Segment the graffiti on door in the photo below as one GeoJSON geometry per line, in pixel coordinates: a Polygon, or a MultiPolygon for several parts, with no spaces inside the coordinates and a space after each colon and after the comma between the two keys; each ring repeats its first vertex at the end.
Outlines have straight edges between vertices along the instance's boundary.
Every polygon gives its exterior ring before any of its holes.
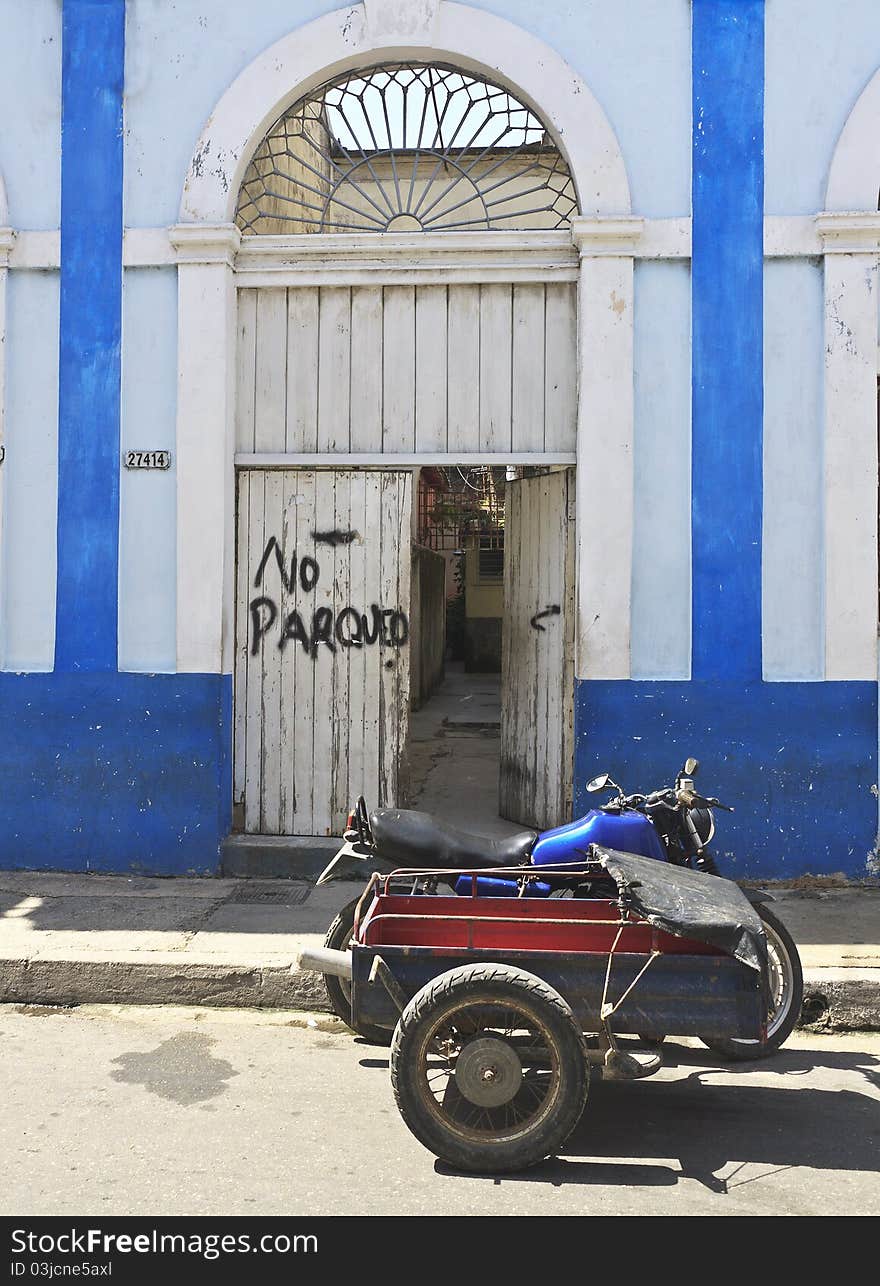
{"type": "MultiPolygon", "coordinates": [[[[282,613],[276,598],[264,593],[250,600],[251,655],[257,655],[266,636],[276,639],[276,647],[282,652],[290,642],[299,643],[306,655],[315,659],[321,646],[325,646],[334,654],[338,648],[360,648],[365,646],[402,647],[409,639],[408,615],[398,607],[388,607],[374,603],[365,608],[348,603],[338,607],[321,606],[310,611],[302,606],[282,613]]],[[[321,568],[317,559],[307,555],[299,558],[295,552],[289,560],[274,534],[268,539],[253,581],[254,589],[264,589],[264,580],[273,558],[284,594],[311,593],[320,584],[321,568]]],[[[355,538],[356,533],[345,533],[340,543],[351,543],[346,537],[355,538]]]]}

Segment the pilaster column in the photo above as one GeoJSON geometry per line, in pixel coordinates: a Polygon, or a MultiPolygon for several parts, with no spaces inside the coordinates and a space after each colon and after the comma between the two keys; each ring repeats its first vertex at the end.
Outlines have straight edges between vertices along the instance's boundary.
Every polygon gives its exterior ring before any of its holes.
{"type": "Polygon", "coordinates": [[[878,513],[877,392],[878,258],[880,254],[880,213],[868,212],[817,215],[816,225],[824,247],[825,396],[824,407],[825,678],[829,680],[872,680],[877,678],[878,571],[877,529],[878,513]]]}
{"type": "Polygon", "coordinates": [[[236,306],[233,266],[241,235],[234,224],[184,224],[171,228],[170,235],[178,260],[177,510],[177,672],[218,673],[231,671],[233,645],[234,477],[234,375],[236,306]]]}
{"type": "MultiPolygon", "coordinates": [[[[5,553],[3,545],[5,488],[5,428],[6,354],[6,291],[8,272],[9,255],[14,241],[14,230],[9,227],[0,227],[0,591],[4,580],[4,561],[5,553]]],[[[5,633],[3,617],[5,594],[0,592],[0,669],[5,664],[5,633]]]]}
{"type": "Polygon", "coordinates": [[[633,529],[633,426],[634,406],[633,369],[633,261],[645,221],[632,217],[573,218],[572,234],[580,256],[578,295],[578,407],[576,501],[577,545],[577,587],[576,674],[580,678],[621,679],[630,678],[631,596],[633,529]]]}

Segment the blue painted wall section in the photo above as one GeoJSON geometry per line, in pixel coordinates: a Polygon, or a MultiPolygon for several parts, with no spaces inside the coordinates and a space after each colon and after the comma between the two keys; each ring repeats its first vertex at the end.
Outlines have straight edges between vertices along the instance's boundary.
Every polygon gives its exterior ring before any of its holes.
{"type": "Polygon", "coordinates": [[[735,808],[733,815],[719,812],[713,850],[729,877],[791,878],[807,873],[843,872],[852,878],[866,878],[875,846],[877,823],[876,797],[877,687],[871,682],[792,683],[580,681],[576,691],[575,816],[594,806],[599,797],[584,792],[585,782],[605,769],[628,791],[645,791],[670,784],[687,754],[700,758],[698,788],[735,808]]]}
{"type": "Polygon", "coordinates": [[[62,16],[62,148],[60,329],[57,573],[55,668],[60,671],[115,671],[117,666],[117,587],[119,508],[119,437],[121,338],[123,146],[124,0],[64,0],[62,16]]]}
{"type": "Polygon", "coordinates": [[[56,628],[54,673],[0,674],[0,725],[8,732],[0,741],[0,866],[5,868],[139,872],[160,875],[217,873],[221,842],[231,827],[231,676],[117,673],[123,183],[123,134],[124,0],[63,0],[61,264],[56,628]]]}
{"type": "Polygon", "coordinates": [[[692,35],[693,118],[692,236],[692,409],[693,677],[755,681],[761,678],[761,578],[763,343],[762,339],[764,0],[693,0],[692,35]]]}
{"type": "Polygon", "coordinates": [[[0,674],[0,723],[15,734],[0,738],[0,778],[3,798],[0,831],[0,868],[11,869],[96,870],[160,875],[217,874],[220,844],[231,828],[231,763],[232,685],[230,675],[54,674],[0,674]]]}
{"type": "Polygon", "coordinates": [[[842,872],[859,879],[876,870],[877,690],[876,683],[762,682],[763,173],[764,7],[762,0],[692,0],[693,135],[692,394],[692,676],[691,681],[578,681],[576,693],[575,815],[598,802],[582,789],[589,778],[606,769],[631,792],[670,784],[687,754],[699,756],[701,789],[735,806],[735,814],[719,814],[714,850],[731,877],[791,878],[805,873],[842,872]]]}

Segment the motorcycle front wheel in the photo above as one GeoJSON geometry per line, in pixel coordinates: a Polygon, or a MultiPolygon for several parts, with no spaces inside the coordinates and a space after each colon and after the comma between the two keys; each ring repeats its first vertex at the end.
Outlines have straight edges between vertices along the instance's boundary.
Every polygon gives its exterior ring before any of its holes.
{"type": "MultiPolygon", "coordinates": [[[[388,1046],[391,1041],[393,1031],[367,1023],[355,1023],[352,1018],[351,1003],[352,988],[349,979],[326,973],[323,977],[329,1001],[334,1012],[354,1032],[373,1044],[388,1046]]],[[[360,900],[359,895],[341,909],[327,931],[324,942],[325,948],[347,952],[350,948],[356,909],[360,900]]]]}
{"type": "Polygon", "coordinates": [[[769,978],[771,1002],[767,1018],[766,1038],[762,1040],[707,1038],[701,1040],[708,1048],[732,1060],[743,1061],[763,1058],[775,1053],[789,1036],[799,1018],[803,999],[803,980],[801,963],[796,945],[785,927],[763,902],[754,906],[763,923],[768,947],[769,978]]]}

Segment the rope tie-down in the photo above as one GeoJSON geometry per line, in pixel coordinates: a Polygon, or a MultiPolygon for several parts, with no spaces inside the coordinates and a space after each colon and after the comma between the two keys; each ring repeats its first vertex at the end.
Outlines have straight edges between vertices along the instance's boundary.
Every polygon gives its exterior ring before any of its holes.
{"type": "Polygon", "coordinates": [[[600,1011],[600,1039],[606,1044],[603,1068],[603,1077],[612,1080],[632,1080],[647,1077],[657,1072],[662,1064],[662,1055],[656,1054],[643,1061],[618,1048],[615,1038],[607,1021],[621,1006],[661,952],[654,948],[645,963],[620,997],[613,1004],[608,1002],[608,996],[614,955],[627,920],[622,918],[608,955],[600,1011]]]}

